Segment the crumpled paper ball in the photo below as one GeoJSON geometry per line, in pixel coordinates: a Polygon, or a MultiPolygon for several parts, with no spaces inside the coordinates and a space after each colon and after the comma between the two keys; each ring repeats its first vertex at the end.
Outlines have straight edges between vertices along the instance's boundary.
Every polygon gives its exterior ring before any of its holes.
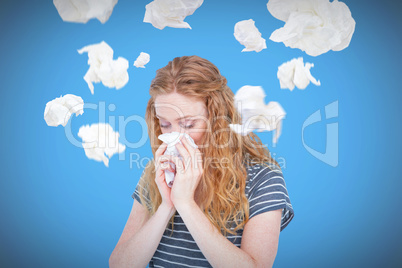
{"type": "Polygon", "coordinates": [[[311,63],[307,63],[304,65],[302,56],[298,58],[295,58],[290,61],[284,63],[278,67],[277,76],[280,82],[281,89],[288,89],[293,90],[295,86],[300,89],[305,89],[311,81],[314,85],[320,86],[321,84],[319,80],[318,81],[311,75],[310,70],[315,65],[311,63]]]}
{"type": "Polygon", "coordinates": [[[242,120],[242,124],[229,124],[229,127],[235,132],[244,136],[255,130],[259,132],[266,131],[271,131],[275,130],[275,134],[273,136],[273,144],[276,144],[281,134],[282,120],[286,114],[281,105],[277,102],[271,101],[267,105],[264,103],[265,93],[261,86],[251,86],[247,85],[240,88],[235,95],[235,100],[236,108],[241,115],[242,120]]]}
{"type": "Polygon", "coordinates": [[[112,127],[107,123],[96,123],[89,125],[81,126],[77,135],[82,139],[83,143],[82,144],[85,151],[86,156],[91,159],[101,162],[102,160],[104,164],[107,168],[109,165],[109,160],[114,154],[121,153],[125,151],[126,146],[118,142],[119,137],[119,133],[114,131],[112,127]]]}
{"type": "Polygon", "coordinates": [[[192,15],[202,4],[204,0],[155,0],[150,3],[146,5],[146,10],[143,22],[150,23],[156,28],[161,30],[166,27],[181,28],[187,28],[191,29],[190,25],[186,22],[183,21],[187,16],[192,15]]]}
{"type": "Polygon", "coordinates": [[[46,105],[44,113],[44,118],[48,126],[55,126],[62,125],[65,127],[69,120],[72,114],[76,113],[76,116],[84,114],[84,102],[82,98],[78,96],[71,94],[67,94],[56,98],[51,101],[49,101],[46,105]]]}
{"type": "Polygon", "coordinates": [[[240,42],[240,44],[244,45],[246,47],[241,51],[243,52],[254,51],[259,52],[263,49],[266,49],[266,41],[262,36],[258,29],[256,28],[254,20],[251,19],[247,20],[240,21],[235,24],[234,31],[234,35],[236,39],[236,40],[240,42]]]}
{"type": "Polygon", "coordinates": [[[141,52],[139,56],[137,58],[134,63],[134,66],[138,68],[145,68],[145,66],[150,60],[150,55],[148,53],[142,52],[141,52]]]}
{"type": "Polygon", "coordinates": [[[94,88],[93,83],[97,83],[101,82],[106,87],[119,89],[126,85],[129,79],[129,76],[127,70],[129,66],[129,61],[119,56],[117,60],[113,60],[113,49],[105,42],[103,41],[99,43],[86,46],[78,50],[79,55],[85,52],[89,53],[88,54],[88,64],[90,66],[87,72],[84,77],[92,94],[94,94],[94,88]]]}
{"type": "Polygon", "coordinates": [[[276,30],[271,34],[270,39],[276,42],[282,42],[288,47],[301,49],[311,56],[317,56],[327,52],[330,50],[339,51],[348,47],[355,29],[355,22],[347,5],[342,2],[325,0],[270,0],[267,4],[268,11],[276,18],[285,22],[284,27],[276,30]]]}
{"type": "MultiPolygon", "coordinates": [[[[158,138],[159,139],[167,144],[167,147],[164,153],[164,155],[171,155],[179,157],[183,162],[183,159],[176,147],[175,145],[178,143],[182,144],[183,143],[179,140],[184,136],[188,140],[190,145],[195,148],[198,148],[194,141],[187,133],[171,132],[172,133],[167,133],[159,135],[158,138]]],[[[165,178],[166,182],[169,187],[172,187],[175,176],[175,173],[174,173],[169,170],[165,170],[165,178]]],[[[174,171],[176,168],[175,164],[169,161],[168,163],[174,171]]]]}
{"type": "Polygon", "coordinates": [[[63,20],[67,22],[86,23],[93,18],[97,18],[101,23],[105,23],[111,15],[115,5],[117,4],[118,0],[52,0],[60,16],[63,20]]]}

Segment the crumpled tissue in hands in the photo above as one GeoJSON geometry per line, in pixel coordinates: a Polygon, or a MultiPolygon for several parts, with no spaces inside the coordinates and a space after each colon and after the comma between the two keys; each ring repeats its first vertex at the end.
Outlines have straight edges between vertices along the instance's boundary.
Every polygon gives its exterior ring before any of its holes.
{"type": "Polygon", "coordinates": [[[145,68],[145,66],[150,60],[150,55],[148,53],[142,52],[141,52],[139,56],[137,58],[134,63],[134,66],[138,68],[140,67],[141,68],[145,68]]]}
{"type": "Polygon", "coordinates": [[[128,60],[119,56],[117,60],[113,60],[113,49],[105,42],[103,41],[99,43],[86,46],[78,50],[79,55],[85,52],[89,53],[88,54],[88,64],[90,66],[87,72],[84,77],[92,94],[94,94],[94,87],[92,82],[97,83],[102,82],[104,86],[111,88],[115,88],[117,90],[125,86],[129,79],[129,76],[127,70],[129,66],[128,60]]]}
{"type": "Polygon", "coordinates": [[[235,95],[235,103],[242,119],[242,125],[236,124],[229,124],[230,128],[235,132],[245,136],[250,132],[256,130],[259,132],[276,130],[273,136],[273,144],[276,144],[281,134],[282,120],[286,114],[281,105],[277,102],[270,101],[267,105],[264,102],[265,94],[261,86],[251,86],[247,85],[240,88],[235,95]]]}
{"type": "MultiPolygon", "coordinates": [[[[178,143],[183,144],[180,140],[183,135],[187,139],[190,145],[195,148],[198,148],[194,141],[187,133],[171,132],[172,133],[167,133],[159,135],[158,138],[167,144],[167,147],[164,153],[164,155],[171,155],[176,156],[183,160],[182,156],[180,154],[175,145],[178,143]]],[[[169,187],[172,187],[175,176],[175,174],[169,170],[165,170],[165,178],[166,182],[169,187]]],[[[169,162],[169,165],[173,168],[171,169],[175,170],[175,164],[171,162],[169,162]]]]}
{"type": "Polygon", "coordinates": [[[339,51],[348,47],[355,29],[355,22],[347,5],[342,2],[325,0],[270,0],[267,4],[268,11],[276,18],[285,22],[284,27],[276,30],[271,34],[270,39],[276,42],[282,42],[288,47],[301,49],[311,56],[317,56],[327,52],[330,50],[339,51]]]}
{"type": "Polygon", "coordinates": [[[244,45],[246,47],[241,51],[243,52],[254,51],[259,52],[263,49],[266,49],[266,41],[262,36],[258,29],[256,28],[255,23],[252,19],[248,19],[250,20],[246,20],[240,21],[235,24],[234,33],[235,38],[240,42],[240,44],[244,45]]]}
{"type": "Polygon", "coordinates": [[[311,81],[315,85],[319,86],[322,84],[318,81],[311,75],[310,70],[311,67],[314,67],[314,64],[308,63],[304,65],[302,56],[298,58],[295,58],[290,61],[284,63],[278,67],[277,76],[280,82],[281,89],[287,89],[293,90],[295,86],[300,89],[305,89],[311,81]]]}
{"type": "Polygon", "coordinates": [[[52,0],[59,14],[63,21],[81,23],[87,23],[89,19],[96,18],[102,23],[105,23],[111,15],[114,7],[117,4],[118,0],[52,0]]]}
{"type": "Polygon", "coordinates": [[[151,23],[154,27],[161,30],[166,27],[181,28],[187,28],[191,29],[190,25],[184,21],[185,17],[193,14],[197,8],[201,6],[204,0],[155,0],[146,5],[146,10],[143,22],[151,23]]]}
{"type": "Polygon", "coordinates": [[[89,126],[90,125],[81,126],[79,130],[78,135],[83,141],[83,147],[85,151],[86,156],[90,159],[103,162],[107,168],[109,164],[109,159],[114,155],[112,154],[121,153],[125,151],[126,146],[118,142],[119,137],[119,133],[114,131],[110,125],[106,123],[96,123],[89,126]]]}
{"type": "Polygon", "coordinates": [[[71,116],[75,112],[76,116],[84,114],[84,103],[82,98],[78,96],[71,94],[67,94],[56,98],[51,101],[49,101],[46,105],[44,113],[44,118],[48,126],[57,126],[61,124],[65,127],[71,116]]]}

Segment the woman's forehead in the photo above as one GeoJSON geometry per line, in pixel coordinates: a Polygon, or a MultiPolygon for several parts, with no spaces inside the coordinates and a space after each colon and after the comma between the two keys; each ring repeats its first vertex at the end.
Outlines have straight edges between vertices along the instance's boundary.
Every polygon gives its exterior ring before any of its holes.
{"type": "Polygon", "coordinates": [[[155,100],[155,108],[157,114],[161,113],[178,114],[181,116],[192,115],[197,115],[204,114],[206,109],[205,105],[202,101],[192,98],[186,97],[182,95],[177,94],[173,95],[172,93],[168,95],[164,95],[158,96],[155,100]]]}
{"type": "Polygon", "coordinates": [[[156,113],[156,115],[165,119],[170,119],[175,118],[179,119],[179,117],[181,117],[203,115],[205,114],[205,108],[200,105],[189,105],[185,104],[181,106],[171,105],[166,106],[168,105],[161,104],[161,105],[155,107],[156,113]]]}
{"type": "Polygon", "coordinates": [[[165,94],[157,96],[155,99],[155,103],[196,103],[201,102],[202,104],[202,101],[194,97],[186,96],[181,94],[175,93],[168,93],[170,94],[165,94]]]}

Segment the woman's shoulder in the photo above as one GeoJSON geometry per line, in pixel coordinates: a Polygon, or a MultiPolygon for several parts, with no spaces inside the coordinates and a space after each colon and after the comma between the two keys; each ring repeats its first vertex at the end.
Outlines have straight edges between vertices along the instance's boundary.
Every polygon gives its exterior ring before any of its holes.
{"type": "Polygon", "coordinates": [[[258,164],[250,168],[248,168],[248,172],[246,186],[246,194],[250,200],[254,200],[258,196],[276,193],[281,194],[288,196],[285,180],[281,169],[273,164],[258,164]]]}
{"type": "Polygon", "coordinates": [[[270,163],[258,164],[247,167],[248,176],[246,186],[246,193],[249,203],[249,214],[250,218],[262,213],[278,209],[283,209],[282,214],[281,231],[287,226],[294,216],[294,212],[281,168],[270,163]]]}
{"type": "Polygon", "coordinates": [[[150,167],[149,161],[143,170],[137,183],[134,191],[131,196],[134,200],[135,199],[142,204],[144,200],[145,202],[146,200],[147,206],[150,206],[150,201],[148,185],[149,181],[147,177],[146,176],[150,174],[147,172],[150,167]],[[143,200],[141,199],[141,195],[145,199],[143,200]]]}
{"type": "Polygon", "coordinates": [[[283,174],[281,168],[276,165],[273,163],[268,162],[264,162],[262,163],[258,163],[253,165],[249,164],[246,165],[247,175],[247,184],[255,184],[261,181],[262,180],[266,180],[275,176],[280,177],[283,179],[283,174]]]}

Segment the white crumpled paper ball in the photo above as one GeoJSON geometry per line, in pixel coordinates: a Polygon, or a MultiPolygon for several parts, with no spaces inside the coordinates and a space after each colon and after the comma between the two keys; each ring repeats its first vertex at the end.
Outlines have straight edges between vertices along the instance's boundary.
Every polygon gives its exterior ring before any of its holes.
{"type": "Polygon", "coordinates": [[[125,86],[129,80],[129,76],[127,70],[129,66],[128,60],[119,56],[117,60],[113,60],[113,49],[105,42],[103,41],[99,43],[86,46],[78,50],[79,55],[85,52],[89,53],[88,54],[88,64],[90,66],[87,72],[84,77],[92,94],[94,94],[94,88],[93,83],[97,83],[102,82],[103,85],[110,88],[114,88],[117,90],[125,86]]]}
{"type": "Polygon", "coordinates": [[[267,4],[268,11],[276,18],[285,22],[284,27],[276,30],[271,34],[270,39],[275,42],[282,42],[288,47],[301,49],[311,56],[318,56],[331,50],[335,51],[339,51],[348,47],[355,29],[355,22],[347,5],[342,2],[335,0],[331,2],[328,0],[270,0],[267,4]]]}
{"type": "Polygon", "coordinates": [[[81,126],[77,135],[82,139],[83,143],[82,144],[85,151],[86,156],[90,159],[98,161],[102,161],[107,168],[109,165],[109,159],[115,154],[124,152],[126,147],[118,141],[119,139],[119,133],[114,131],[110,124],[106,123],[96,123],[89,125],[81,126]]]}
{"type": "Polygon", "coordinates": [[[150,23],[156,28],[161,30],[166,27],[181,28],[187,28],[191,29],[190,25],[186,22],[183,21],[187,16],[192,15],[202,4],[204,0],[155,0],[150,3],[146,5],[146,11],[144,17],[143,22],[150,23]]]}
{"type": "Polygon", "coordinates": [[[44,118],[48,126],[55,126],[62,125],[65,127],[69,120],[72,114],[76,113],[76,116],[84,114],[84,103],[82,97],[71,94],[67,94],[48,102],[46,105],[44,113],[44,118]]]}
{"type": "Polygon", "coordinates": [[[52,0],[60,16],[63,20],[67,22],[86,23],[93,18],[97,18],[101,23],[105,23],[111,15],[115,5],[117,4],[118,0],[52,0]]]}
{"type": "Polygon", "coordinates": [[[133,65],[138,68],[145,68],[145,66],[148,62],[149,64],[150,59],[150,55],[148,53],[142,52],[140,54],[135,61],[133,65]]]}
{"type": "Polygon", "coordinates": [[[266,49],[266,40],[262,36],[258,29],[256,28],[254,20],[250,19],[248,20],[239,21],[235,24],[234,31],[234,36],[238,42],[243,45],[246,47],[241,51],[243,52],[254,51],[259,52],[263,50],[261,49],[266,49]]]}
{"type": "Polygon", "coordinates": [[[310,70],[315,65],[311,63],[307,63],[304,65],[302,56],[298,58],[295,58],[290,61],[284,63],[278,67],[277,76],[280,82],[281,89],[288,89],[293,90],[295,86],[300,89],[305,89],[308,85],[311,82],[319,87],[321,84],[319,80],[318,81],[311,75],[310,70]]]}
{"type": "Polygon", "coordinates": [[[235,102],[236,108],[240,114],[242,119],[242,124],[229,124],[229,127],[235,132],[244,136],[255,130],[259,132],[266,131],[271,131],[275,130],[275,134],[273,136],[273,144],[276,144],[281,134],[282,121],[286,114],[281,105],[277,102],[270,101],[266,106],[264,100],[265,96],[264,90],[259,86],[251,86],[247,85],[240,88],[235,95],[235,102]]]}
{"type": "MultiPolygon", "coordinates": [[[[158,138],[159,139],[167,144],[167,147],[164,153],[164,155],[171,155],[176,156],[183,160],[182,156],[180,154],[175,145],[178,143],[182,144],[183,143],[179,140],[184,136],[188,140],[190,145],[195,148],[198,148],[194,141],[187,133],[171,132],[172,133],[167,133],[159,135],[158,138]]],[[[175,176],[175,174],[169,170],[165,170],[165,178],[166,182],[169,187],[172,187],[175,176]]],[[[174,171],[176,168],[175,164],[171,162],[168,162],[174,171]]]]}

